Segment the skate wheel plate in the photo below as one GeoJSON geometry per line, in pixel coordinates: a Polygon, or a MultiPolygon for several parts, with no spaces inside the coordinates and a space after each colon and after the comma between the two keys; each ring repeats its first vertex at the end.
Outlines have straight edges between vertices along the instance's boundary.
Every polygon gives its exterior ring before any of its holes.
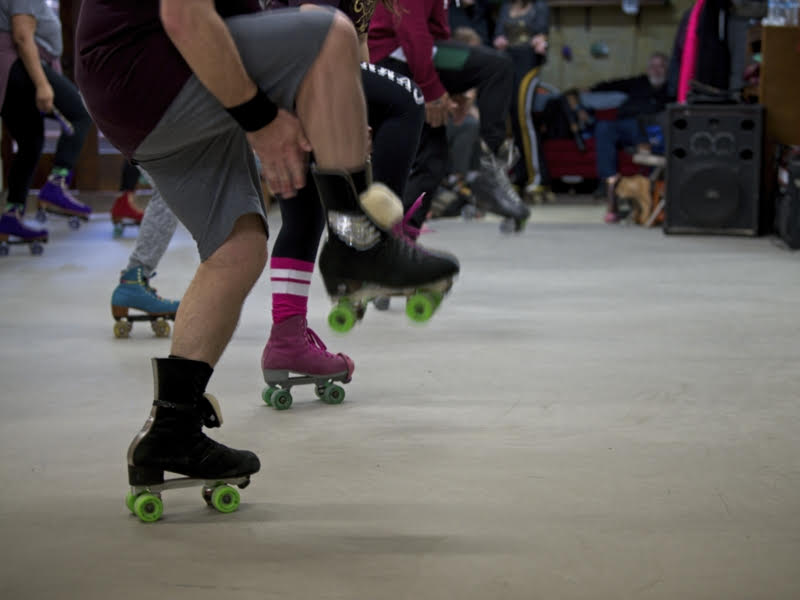
{"type": "Polygon", "coordinates": [[[273,392],[270,399],[273,407],[277,410],[286,410],[290,408],[292,404],[292,397],[289,391],[284,389],[278,389],[273,392]]]}
{"type": "Polygon", "coordinates": [[[408,298],[406,305],[406,315],[413,321],[420,323],[428,321],[431,317],[438,303],[434,295],[427,292],[418,292],[408,298]]]}
{"type": "Polygon", "coordinates": [[[238,509],[240,502],[240,494],[234,487],[227,485],[222,485],[215,488],[211,495],[211,505],[220,512],[225,513],[232,513],[238,509]]]}
{"type": "Polygon", "coordinates": [[[341,333],[345,333],[351,330],[357,319],[356,312],[350,303],[341,301],[329,312],[328,323],[332,330],[341,333]]]}
{"type": "Polygon", "coordinates": [[[150,493],[144,493],[135,498],[133,512],[142,522],[154,522],[161,518],[163,511],[163,503],[160,498],[150,493]]]}
{"type": "Polygon", "coordinates": [[[204,487],[202,490],[202,496],[206,504],[210,507],[212,506],[212,495],[215,489],[208,487],[204,487]]]}

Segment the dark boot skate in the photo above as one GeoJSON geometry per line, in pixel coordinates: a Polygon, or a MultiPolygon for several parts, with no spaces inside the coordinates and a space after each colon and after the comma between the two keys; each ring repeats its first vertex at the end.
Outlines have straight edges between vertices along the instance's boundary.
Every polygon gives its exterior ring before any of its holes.
{"type": "Polygon", "coordinates": [[[314,168],[313,173],[326,214],[329,235],[321,251],[319,259],[320,270],[328,293],[336,304],[329,315],[329,324],[336,331],[347,332],[363,317],[368,302],[380,296],[403,296],[407,297],[406,314],[415,322],[424,322],[430,318],[451,286],[459,270],[459,262],[451,254],[427,249],[393,233],[391,229],[403,219],[402,203],[393,192],[381,184],[369,185],[366,171],[351,173],[340,171],[324,171],[314,168]]]}
{"type": "Polygon", "coordinates": [[[158,520],[163,512],[161,492],[174,488],[202,486],[202,494],[207,504],[224,513],[235,511],[239,504],[239,493],[232,485],[243,489],[249,484],[250,476],[260,470],[260,461],[253,452],[231,449],[207,437],[202,431],[202,427],[218,427],[223,423],[216,398],[203,392],[213,370],[207,363],[177,358],[153,359],[156,398],[150,415],[142,429],[131,443],[128,452],[128,471],[131,490],[126,498],[127,507],[143,521],[150,522],[158,520]],[[164,480],[164,471],[185,476],[181,478],[164,480]]]}
{"type": "Polygon", "coordinates": [[[5,256],[9,254],[9,245],[22,244],[28,244],[32,255],[39,255],[43,253],[43,248],[42,243],[48,242],[48,234],[47,230],[32,229],[24,224],[21,211],[11,209],[0,215],[0,256],[5,256]]]}
{"type": "Polygon", "coordinates": [[[505,166],[488,148],[483,141],[481,145],[480,169],[477,176],[470,184],[478,208],[506,218],[501,224],[501,230],[505,233],[522,230],[530,214],[530,210],[524,203],[510,181],[505,166]]]}

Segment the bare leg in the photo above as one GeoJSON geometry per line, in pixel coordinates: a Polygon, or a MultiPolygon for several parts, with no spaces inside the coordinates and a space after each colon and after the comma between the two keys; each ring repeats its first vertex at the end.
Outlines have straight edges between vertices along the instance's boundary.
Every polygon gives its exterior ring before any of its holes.
{"type": "Polygon", "coordinates": [[[366,104],[362,87],[357,36],[351,22],[341,14],[336,14],[319,56],[309,70],[299,89],[296,102],[297,114],[314,149],[315,160],[320,169],[363,170],[367,153],[367,125],[366,104]]]}
{"type": "Polygon", "coordinates": [[[175,356],[205,362],[214,367],[228,343],[238,323],[241,308],[247,295],[263,270],[267,257],[267,239],[261,219],[256,214],[248,214],[238,219],[230,236],[198,269],[180,304],[176,317],[171,352],[175,356]]]}

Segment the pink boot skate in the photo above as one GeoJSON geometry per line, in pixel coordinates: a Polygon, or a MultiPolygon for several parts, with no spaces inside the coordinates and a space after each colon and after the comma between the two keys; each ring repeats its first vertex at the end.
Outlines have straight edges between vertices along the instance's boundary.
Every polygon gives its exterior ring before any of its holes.
{"type": "Polygon", "coordinates": [[[354,368],[353,360],[341,353],[335,355],[326,351],[326,347],[320,339],[307,325],[306,318],[302,315],[295,315],[273,326],[269,340],[263,352],[261,363],[265,382],[269,385],[262,392],[263,401],[277,410],[286,410],[292,405],[291,387],[297,385],[314,384],[317,397],[327,404],[338,404],[342,402],[346,394],[342,387],[333,383],[337,380],[347,384],[351,379],[354,368]]]}

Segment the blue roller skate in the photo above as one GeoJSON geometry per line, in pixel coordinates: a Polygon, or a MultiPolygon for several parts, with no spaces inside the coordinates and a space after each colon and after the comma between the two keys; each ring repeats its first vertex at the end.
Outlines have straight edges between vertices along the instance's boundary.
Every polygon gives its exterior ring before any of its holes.
{"type": "Polygon", "coordinates": [[[155,273],[149,278],[144,275],[144,267],[138,266],[127,270],[122,273],[119,284],[113,292],[111,302],[112,315],[115,320],[113,331],[116,338],[128,338],[134,321],[150,321],[153,330],[157,337],[169,337],[170,327],[168,320],[174,320],[180,301],[167,300],[158,296],[155,289],[149,286],[149,279],[153,277],[155,273]],[[129,314],[129,309],[135,309],[145,314],[129,314]]]}

